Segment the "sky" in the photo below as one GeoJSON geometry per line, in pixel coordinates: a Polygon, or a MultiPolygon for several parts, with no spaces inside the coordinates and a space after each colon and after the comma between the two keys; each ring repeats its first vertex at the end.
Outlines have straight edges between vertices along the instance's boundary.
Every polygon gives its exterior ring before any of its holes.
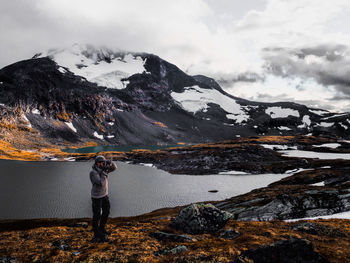
{"type": "Polygon", "coordinates": [[[250,100],[270,102],[279,101],[291,101],[332,111],[350,111],[350,0],[344,0],[186,0],[13,0],[9,1],[1,0],[0,5],[0,68],[14,62],[32,57],[35,53],[44,52],[51,48],[68,47],[75,43],[89,44],[130,51],[153,53],[174,64],[190,75],[202,74],[216,79],[223,88],[232,95],[250,100]]]}

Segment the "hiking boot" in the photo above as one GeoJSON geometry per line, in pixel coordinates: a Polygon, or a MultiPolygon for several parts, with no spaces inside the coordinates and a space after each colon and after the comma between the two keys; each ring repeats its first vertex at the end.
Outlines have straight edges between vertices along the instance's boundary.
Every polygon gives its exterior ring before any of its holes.
{"type": "Polygon", "coordinates": [[[94,235],[94,236],[91,241],[91,242],[96,243],[103,243],[108,242],[110,241],[108,237],[109,236],[102,234],[104,235],[96,235],[98,236],[94,235]]]}
{"type": "Polygon", "coordinates": [[[105,235],[109,236],[111,233],[110,231],[105,231],[107,230],[103,227],[101,227],[100,229],[99,227],[99,232],[105,235]]]}

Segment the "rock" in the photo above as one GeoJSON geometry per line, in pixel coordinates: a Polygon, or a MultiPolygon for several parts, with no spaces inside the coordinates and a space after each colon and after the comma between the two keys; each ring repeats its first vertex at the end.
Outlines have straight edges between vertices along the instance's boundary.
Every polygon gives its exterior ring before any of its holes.
{"type": "Polygon", "coordinates": [[[179,215],[171,222],[170,226],[176,229],[182,230],[184,233],[199,234],[209,232],[214,232],[222,228],[231,217],[232,215],[225,211],[220,210],[211,204],[193,204],[180,211],[179,215]]]}
{"type": "Polygon", "coordinates": [[[164,255],[169,255],[169,254],[173,255],[182,253],[187,251],[189,249],[185,246],[181,245],[174,248],[170,249],[168,249],[160,250],[153,253],[157,256],[164,255]]]}
{"type": "Polygon", "coordinates": [[[76,223],[70,223],[66,226],[71,227],[79,227],[88,228],[88,225],[90,225],[86,222],[78,222],[76,223]]]}
{"type": "Polygon", "coordinates": [[[75,256],[79,256],[80,254],[80,252],[72,252],[72,255],[75,256]]]}
{"type": "Polygon", "coordinates": [[[345,235],[340,229],[328,226],[325,226],[321,224],[314,223],[308,222],[304,222],[306,223],[302,223],[296,224],[291,226],[291,229],[296,231],[303,232],[314,235],[326,235],[332,237],[344,237],[345,235]]]}
{"type": "Polygon", "coordinates": [[[225,230],[221,231],[220,237],[226,239],[234,239],[238,237],[239,235],[240,237],[240,233],[233,229],[227,229],[229,230],[225,230]]]}
{"type": "Polygon", "coordinates": [[[311,263],[329,263],[329,261],[319,254],[320,253],[315,252],[311,243],[311,242],[304,239],[294,238],[284,240],[275,242],[275,243],[255,249],[248,250],[243,252],[235,262],[238,263],[254,262],[255,263],[311,263]]]}
{"type": "Polygon", "coordinates": [[[309,217],[327,215],[343,211],[345,210],[344,204],[346,203],[345,198],[343,202],[334,192],[319,191],[315,190],[316,191],[310,194],[308,190],[304,193],[308,195],[293,196],[284,194],[279,195],[268,203],[262,206],[256,206],[240,209],[226,209],[234,214],[234,218],[239,220],[248,221],[256,220],[265,221],[276,219],[282,220],[287,219],[309,217]]]}
{"type": "Polygon", "coordinates": [[[193,238],[187,235],[178,235],[159,231],[157,232],[150,233],[150,236],[155,238],[160,241],[168,241],[181,242],[185,242],[192,241],[193,239],[193,238]]]}
{"type": "Polygon", "coordinates": [[[71,249],[70,245],[69,245],[63,242],[65,241],[62,240],[57,240],[52,242],[52,246],[56,248],[57,249],[65,251],[70,251],[71,249]]]}
{"type": "Polygon", "coordinates": [[[16,258],[14,257],[6,256],[8,257],[0,257],[0,263],[14,263],[18,262],[16,258]]]}

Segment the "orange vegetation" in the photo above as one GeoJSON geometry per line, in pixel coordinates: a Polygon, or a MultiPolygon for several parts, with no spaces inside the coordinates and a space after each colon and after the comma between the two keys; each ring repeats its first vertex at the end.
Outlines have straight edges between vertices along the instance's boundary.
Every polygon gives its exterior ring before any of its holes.
{"type": "Polygon", "coordinates": [[[167,126],[163,123],[158,121],[154,121],[156,122],[153,122],[153,124],[159,126],[163,128],[167,128],[167,126]]]}
{"type": "Polygon", "coordinates": [[[334,263],[347,262],[350,257],[350,220],[318,220],[312,222],[334,229],[343,236],[338,238],[331,233],[322,232],[317,235],[295,231],[290,228],[294,223],[281,221],[259,222],[246,222],[231,220],[226,224],[225,229],[234,229],[239,232],[240,236],[232,240],[220,238],[218,233],[195,235],[189,235],[195,239],[191,242],[159,241],[151,237],[150,232],[161,231],[178,234],[184,234],[172,229],[168,226],[172,217],[178,213],[179,208],[169,208],[155,211],[149,214],[135,217],[110,219],[106,230],[111,231],[110,242],[99,244],[91,243],[92,235],[91,226],[87,229],[80,227],[69,227],[68,224],[74,222],[90,222],[90,219],[73,219],[69,220],[49,219],[14,221],[0,221],[0,256],[8,256],[15,257],[21,262],[31,262],[40,260],[42,262],[150,262],[233,262],[236,256],[246,249],[251,249],[270,244],[276,241],[294,237],[310,240],[315,250],[334,263]],[[156,256],[154,252],[164,249],[173,248],[179,245],[185,245],[189,250],[177,255],[166,255],[156,256]],[[63,251],[53,247],[52,242],[60,240],[72,247],[70,251],[63,251]],[[80,252],[75,255],[71,252],[80,252]]]}
{"type": "Polygon", "coordinates": [[[56,114],[57,118],[59,118],[61,120],[68,121],[70,120],[70,116],[67,112],[63,111],[65,112],[59,113],[56,114]]]}
{"type": "Polygon", "coordinates": [[[15,148],[9,143],[2,140],[0,140],[0,159],[4,159],[21,160],[29,160],[33,161],[40,160],[41,158],[41,154],[37,152],[26,151],[15,148]]]}

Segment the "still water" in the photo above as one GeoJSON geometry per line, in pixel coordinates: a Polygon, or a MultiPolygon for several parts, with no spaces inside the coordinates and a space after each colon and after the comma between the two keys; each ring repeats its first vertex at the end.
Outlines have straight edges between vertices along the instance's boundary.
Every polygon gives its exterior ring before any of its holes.
{"type": "MultiPolygon", "coordinates": [[[[28,162],[0,160],[0,219],[9,219],[50,218],[56,217],[63,218],[88,217],[92,216],[90,194],[91,184],[89,178],[92,162],[28,162]]],[[[212,200],[220,200],[248,192],[253,189],[262,187],[289,175],[285,174],[243,175],[210,175],[202,176],[174,175],[154,168],[117,162],[118,169],[109,175],[109,195],[111,203],[111,216],[130,216],[142,214],[160,208],[178,206],[196,202],[212,200]],[[218,193],[209,193],[208,190],[218,189],[218,193]]]]}

